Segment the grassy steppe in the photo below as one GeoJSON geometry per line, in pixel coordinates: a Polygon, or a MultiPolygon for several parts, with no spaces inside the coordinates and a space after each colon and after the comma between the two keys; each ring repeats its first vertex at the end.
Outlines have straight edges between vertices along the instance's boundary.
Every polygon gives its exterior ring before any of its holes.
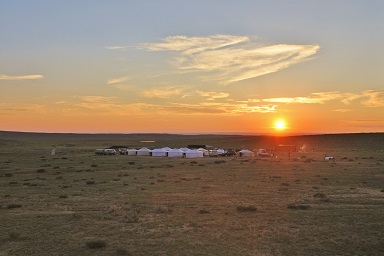
{"type": "Polygon", "coordinates": [[[0,255],[384,255],[384,153],[383,134],[340,135],[291,137],[287,138],[227,136],[120,135],[92,135],[56,135],[34,135],[0,133],[0,255]],[[128,156],[94,156],[94,148],[115,145],[142,146],[141,140],[156,140],[150,146],[185,146],[189,144],[205,144],[235,148],[248,148],[269,147],[278,141],[300,145],[306,143],[311,150],[292,154],[290,160],[285,153],[271,159],[252,158],[248,159],[231,157],[225,158],[180,159],[128,156]],[[336,162],[323,161],[325,155],[335,156],[336,162]],[[57,154],[53,156],[48,154],[54,146],[57,154]]]}

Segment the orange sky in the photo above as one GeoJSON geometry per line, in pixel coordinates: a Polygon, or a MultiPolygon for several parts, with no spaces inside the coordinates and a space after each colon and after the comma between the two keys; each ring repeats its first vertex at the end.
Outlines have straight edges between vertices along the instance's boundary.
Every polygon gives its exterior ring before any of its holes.
{"type": "Polygon", "coordinates": [[[88,5],[84,3],[11,1],[1,5],[0,16],[2,42],[0,49],[0,130],[48,132],[123,133],[153,132],[168,133],[327,133],[384,132],[384,64],[382,60],[384,37],[382,31],[384,3],[377,1],[291,1],[246,1],[241,4],[231,1],[196,1],[188,3],[171,0],[166,6],[155,3],[101,3],[88,5]],[[273,127],[278,119],[285,120],[286,129],[277,130],[273,127]]]}

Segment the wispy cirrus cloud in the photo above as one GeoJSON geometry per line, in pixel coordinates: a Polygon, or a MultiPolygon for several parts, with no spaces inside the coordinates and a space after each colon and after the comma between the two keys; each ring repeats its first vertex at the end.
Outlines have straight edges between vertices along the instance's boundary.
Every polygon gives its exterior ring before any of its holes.
{"type": "Polygon", "coordinates": [[[288,97],[270,98],[262,99],[261,102],[281,103],[294,104],[292,103],[311,104],[323,104],[331,100],[339,99],[343,96],[341,93],[337,92],[321,92],[317,93],[312,93],[311,95],[302,97],[288,97]]]}
{"type": "Polygon", "coordinates": [[[31,80],[42,79],[43,77],[43,75],[29,75],[17,76],[1,75],[0,76],[0,80],[6,80],[10,81],[15,80],[31,80]]]}
{"type": "Polygon", "coordinates": [[[204,102],[195,104],[175,103],[171,103],[171,105],[165,106],[161,108],[164,111],[180,113],[191,114],[212,114],[233,115],[237,115],[241,113],[267,113],[276,112],[277,105],[256,105],[254,106],[246,104],[232,103],[224,103],[204,102]]]}
{"type": "Polygon", "coordinates": [[[122,83],[127,81],[130,80],[130,77],[126,77],[128,76],[124,77],[123,77],[111,79],[107,81],[108,86],[109,85],[122,83]]]}
{"type": "Polygon", "coordinates": [[[207,100],[212,100],[225,98],[229,97],[229,93],[222,92],[208,91],[197,91],[198,94],[203,97],[207,97],[207,100]]]}
{"type": "Polygon", "coordinates": [[[76,96],[69,99],[56,101],[55,111],[62,112],[71,112],[76,111],[77,114],[82,115],[89,113],[89,111],[102,115],[109,114],[126,116],[127,115],[140,115],[173,114],[196,115],[209,114],[222,115],[238,115],[244,113],[267,113],[276,112],[277,105],[269,104],[241,103],[233,101],[218,102],[214,101],[201,101],[193,103],[187,103],[166,101],[162,101],[158,103],[132,102],[128,103],[120,100],[116,97],[92,96],[76,96]]]}
{"type": "Polygon", "coordinates": [[[150,98],[168,98],[177,96],[181,96],[183,93],[184,89],[182,88],[170,86],[165,86],[167,87],[158,87],[145,90],[142,91],[141,94],[143,97],[150,98]]]}
{"type": "Polygon", "coordinates": [[[114,46],[106,46],[105,49],[112,50],[118,50],[130,48],[132,46],[121,46],[118,45],[114,46]]]}
{"type": "Polygon", "coordinates": [[[377,90],[379,91],[371,90],[366,90],[368,91],[364,91],[361,96],[362,100],[362,104],[369,107],[383,107],[384,105],[384,90],[377,90]]]}
{"type": "Polygon", "coordinates": [[[23,103],[24,104],[16,103],[0,103],[0,113],[3,112],[31,112],[42,113],[46,111],[46,105],[42,104],[30,103],[31,104],[23,103]]]}
{"type": "MultiPolygon", "coordinates": [[[[312,93],[308,96],[292,97],[266,98],[262,99],[255,99],[255,101],[274,103],[299,104],[324,104],[329,101],[338,100],[343,104],[348,105],[353,102],[357,101],[361,104],[368,107],[380,107],[384,106],[384,90],[367,90],[362,92],[352,93],[345,93],[337,91],[329,92],[322,92],[312,93]]],[[[248,101],[253,100],[252,98],[248,101]]]]}
{"type": "Polygon", "coordinates": [[[248,79],[275,72],[308,59],[318,51],[319,45],[291,45],[281,44],[265,46],[257,44],[253,38],[245,36],[219,35],[204,37],[173,36],[164,38],[161,43],[143,43],[138,48],[150,51],[173,51],[179,53],[174,60],[174,64],[180,72],[201,72],[206,74],[204,80],[213,81],[223,84],[229,84],[248,79]]]}
{"type": "Polygon", "coordinates": [[[95,96],[76,96],[79,98],[83,101],[89,103],[108,103],[113,102],[118,98],[116,97],[95,96]]]}
{"type": "MultiPolygon", "coordinates": [[[[368,90],[360,92],[353,93],[345,92],[340,92],[336,91],[332,92],[318,92],[312,93],[308,96],[292,97],[265,98],[263,99],[250,99],[247,101],[258,102],[281,103],[290,104],[324,104],[330,101],[337,100],[346,105],[349,105],[353,102],[357,102],[364,106],[369,107],[384,107],[384,90],[368,90]]],[[[344,109],[340,109],[336,111],[343,112],[349,111],[344,109]]]]}
{"type": "Polygon", "coordinates": [[[353,110],[350,109],[336,109],[332,111],[337,112],[344,113],[349,112],[353,110]]]}
{"type": "Polygon", "coordinates": [[[234,110],[235,113],[269,113],[276,112],[278,105],[269,104],[267,105],[261,105],[251,106],[247,104],[242,104],[244,105],[240,105],[237,109],[234,110]]]}
{"type": "Polygon", "coordinates": [[[204,52],[208,50],[213,50],[232,45],[235,45],[244,42],[249,41],[249,38],[245,36],[219,35],[214,35],[216,36],[202,37],[173,36],[164,38],[162,43],[143,43],[138,47],[150,51],[177,51],[187,55],[204,52]]]}

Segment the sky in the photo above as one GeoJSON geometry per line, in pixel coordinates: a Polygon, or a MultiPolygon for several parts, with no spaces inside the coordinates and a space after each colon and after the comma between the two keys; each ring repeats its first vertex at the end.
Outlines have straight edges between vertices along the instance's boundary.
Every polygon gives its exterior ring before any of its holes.
{"type": "Polygon", "coordinates": [[[384,132],[384,14],[384,0],[236,0],[143,0],[139,1],[121,0],[63,0],[0,0],[0,130],[12,131],[91,133],[164,133],[197,134],[201,133],[254,134],[339,133],[384,132]]]}

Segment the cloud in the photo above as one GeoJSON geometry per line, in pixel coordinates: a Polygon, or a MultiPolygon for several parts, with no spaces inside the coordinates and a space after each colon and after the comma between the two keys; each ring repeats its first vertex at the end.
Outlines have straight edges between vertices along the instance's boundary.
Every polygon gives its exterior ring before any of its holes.
{"type": "Polygon", "coordinates": [[[237,113],[269,113],[276,112],[277,105],[273,105],[269,104],[270,105],[264,105],[250,106],[247,104],[242,104],[244,105],[240,105],[238,108],[234,109],[234,112],[237,113]]]}
{"type": "MultiPolygon", "coordinates": [[[[297,104],[324,104],[327,102],[337,100],[346,105],[349,105],[354,102],[358,101],[362,105],[368,107],[384,107],[384,90],[367,90],[362,92],[350,93],[343,93],[338,91],[330,92],[322,92],[312,93],[308,96],[292,97],[264,98],[265,99],[248,99],[249,102],[265,102],[274,103],[297,104]]],[[[334,111],[345,112],[350,111],[346,109],[339,109],[334,111]]]]}
{"type": "Polygon", "coordinates": [[[150,51],[174,51],[178,53],[174,60],[174,65],[182,72],[201,72],[206,73],[204,80],[217,82],[221,84],[229,84],[247,79],[256,77],[278,71],[285,68],[308,59],[318,51],[319,45],[288,45],[282,44],[266,46],[262,46],[255,43],[253,38],[242,36],[220,35],[205,37],[197,37],[175,36],[167,37],[160,43],[146,43],[139,45],[139,48],[150,51]]]}
{"type": "Polygon", "coordinates": [[[369,107],[383,107],[384,105],[384,90],[367,90],[359,93],[345,93],[343,96],[342,103],[343,103],[347,105],[354,101],[359,100],[362,105],[369,107]]]}
{"type": "Polygon", "coordinates": [[[32,80],[41,79],[44,77],[41,75],[32,75],[16,76],[0,75],[0,80],[6,80],[10,81],[15,80],[32,80]]]}
{"type": "Polygon", "coordinates": [[[163,39],[163,43],[144,43],[139,46],[139,48],[151,51],[178,51],[185,55],[190,55],[192,54],[204,52],[208,50],[213,50],[247,41],[250,39],[244,36],[218,35],[207,37],[197,37],[177,36],[173,36],[167,37],[163,39]]]}
{"type": "Polygon", "coordinates": [[[384,90],[375,91],[373,90],[368,90],[363,92],[361,98],[363,99],[361,103],[366,106],[373,107],[383,107],[384,105],[384,90]]]}
{"type": "Polygon", "coordinates": [[[133,92],[137,90],[137,86],[129,84],[112,84],[111,86],[120,90],[126,91],[133,92]]]}
{"type": "Polygon", "coordinates": [[[332,111],[344,113],[352,111],[351,109],[336,109],[332,111]]]}
{"type": "Polygon", "coordinates": [[[208,91],[210,92],[202,91],[197,91],[198,94],[203,97],[207,97],[209,101],[210,100],[214,100],[216,99],[227,98],[229,95],[229,93],[220,92],[208,91]]]}
{"type": "Polygon", "coordinates": [[[128,77],[121,77],[119,78],[111,79],[107,81],[108,86],[109,85],[122,83],[131,79],[128,77]]]}
{"type": "MultiPolygon", "coordinates": [[[[116,97],[90,96],[74,96],[71,101],[65,100],[60,100],[56,102],[56,105],[61,107],[57,111],[63,110],[65,113],[67,110],[76,111],[77,114],[82,115],[88,113],[88,111],[93,111],[98,114],[102,115],[109,114],[126,116],[131,115],[145,115],[168,114],[174,114],[197,115],[205,114],[209,115],[213,114],[218,115],[238,115],[242,113],[265,113],[276,112],[277,105],[269,104],[259,105],[225,101],[226,102],[221,102],[209,101],[193,103],[168,102],[154,103],[149,103],[137,102],[127,103],[119,101],[116,97]]],[[[151,93],[151,97],[165,97],[169,95],[153,90],[151,93]]],[[[178,91],[174,92],[171,87],[169,90],[182,96],[182,92],[178,91]]]]}
{"type": "MultiPolygon", "coordinates": [[[[384,107],[384,90],[367,90],[362,92],[352,93],[344,93],[336,91],[332,92],[324,92],[312,93],[308,96],[298,97],[292,97],[270,98],[260,99],[261,102],[279,103],[294,104],[324,104],[329,101],[336,100],[340,100],[341,103],[348,105],[355,101],[359,101],[363,105],[369,107],[384,107]]],[[[259,99],[254,99],[257,101],[259,99]]]]}
{"type": "Polygon", "coordinates": [[[106,46],[105,49],[112,50],[117,50],[129,48],[131,46],[106,46]]]}
{"type": "Polygon", "coordinates": [[[290,97],[272,98],[268,98],[260,100],[263,102],[278,103],[285,103],[290,104],[294,103],[309,104],[323,104],[328,101],[337,99],[342,97],[343,96],[341,93],[337,92],[321,92],[317,93],[313,93],[309,96],[301,97],[290,97]]]}
{"type": "Polygon", "coordinates": [[[83,101],[87,103],[109,103],[115,101],[115,99],[118,97],[113,97],[95,96],[76,96],[79,98],[83,101]]]}
{"type": "Polygon", "coordinates": [[[190,104],[172,103],[171,105],[163,106],[159,107],[162,112],[174,113],[183,114],[228,114],[228,111],[224,108],[213,108],[209,106],[205,106],[201,104],[190,104]]]}
{"type": "Polygon", "coordinates": [[[0,112],[4,111],[9,112],[28,112],[45,113],[46,111],[46,105],[40,104],[36,104],[32,103],[30,104],[10,103],[0,103],[0,112]]]}
{"type": "Polygon", "coordinates": [[[141,95],[147,98],[168,98],[180,95],[183,93],[183,89],[182,88],[170,87],[161,87],[157,88],[154,88],[146,90],[141,92],[141,95]]]}
{"type": "Polygon", "coordinates": [[[201,102],[203,103],[191,104],[171,103],[171,106],[165,106],[161,109],[164,111],[181,113],[188,114],[215,114],[232,115],[236,115],[240,113],[265,113],[276,112],[276,105],[251,106],[244,104],[237,104],[206,102],[201,102]]]}

